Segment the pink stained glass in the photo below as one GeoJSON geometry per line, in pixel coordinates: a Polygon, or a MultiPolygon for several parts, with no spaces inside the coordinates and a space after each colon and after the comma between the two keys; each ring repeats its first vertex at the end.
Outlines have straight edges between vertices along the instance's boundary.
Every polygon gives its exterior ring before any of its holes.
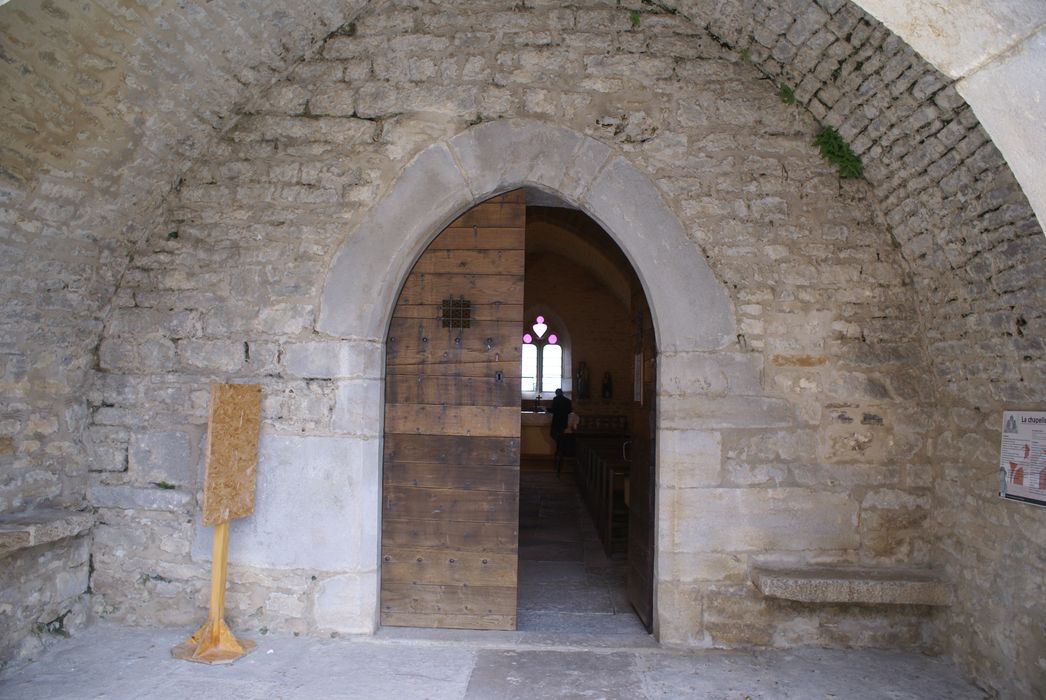
{"type": "Polygon", "coordinates": [[[555,334],[551,334],[548,338],[547,342],[550,344],[556,344],[558,339],[558,338],[555,334]]]}
{"type": "Polygon", "coordinates": [[[528,333],[523,335],[523,342],[527,344],[532,343],[533,339],[531,335],[528,333]]]}
{"type": "Polygon", "coordinates": [[[543,324],[545,321],[543,316],[537,316],[536,319],[536,323],[539,324],[543,324]]]}

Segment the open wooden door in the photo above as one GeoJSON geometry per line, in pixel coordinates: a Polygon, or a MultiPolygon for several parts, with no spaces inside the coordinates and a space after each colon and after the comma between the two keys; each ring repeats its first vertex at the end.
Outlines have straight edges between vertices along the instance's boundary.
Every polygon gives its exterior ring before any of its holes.
{"type": "Polygon", "coordinates": [[[458,218],[440,234],[416,263],[400,295],[387,338],[380,608],[382,625],[515,630],[519,483],[521,333],[524,274],[525,192],[518,190],[488,200],[458,218]]]}
{"type": "Polygon", "coordinates": [[[634,350],[635,354],[634,401],[630,419],[631,431],[629,478],[629,514],[627,556],[628,560],[627,583],[628,598],[647,630],[652,632],[655,535],[656,393],[656,351],[652,319],[643,293],[638,284],[632,295],[634,350]]]}

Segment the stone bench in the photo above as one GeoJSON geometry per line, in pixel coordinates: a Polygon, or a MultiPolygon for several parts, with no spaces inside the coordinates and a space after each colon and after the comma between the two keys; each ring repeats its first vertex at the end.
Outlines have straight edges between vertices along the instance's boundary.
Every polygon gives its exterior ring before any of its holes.
{"type": "Polygon", "coordinates": [[[16,550],[57,541],[68,537],[72,537],[92,527],[96,518],[92,513],[51,509],[42,509],[21,513],[0,515],[0,558],[16,550]]]}
{"type": "Polygon", "coordinates": [[[764,597],[812,603],[842,603],[946,606],[952,603],[952,588],[931,570],[894,567],[809,566],[782,568],[758,566],[751,569],[751,580],[764,597]]]}

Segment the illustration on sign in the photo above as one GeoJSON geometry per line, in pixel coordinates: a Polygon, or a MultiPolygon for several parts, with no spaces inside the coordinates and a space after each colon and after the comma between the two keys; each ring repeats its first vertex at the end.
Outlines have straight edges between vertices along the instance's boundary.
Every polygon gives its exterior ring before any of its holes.
{"type": "Polygon", "coordinates": [[[1046,412],[1017,412],[1005,411],[1003,417],[1003,429],[998,477],[999,481],[999,495],[1004,498],[1046,507],[1046,412]]]}

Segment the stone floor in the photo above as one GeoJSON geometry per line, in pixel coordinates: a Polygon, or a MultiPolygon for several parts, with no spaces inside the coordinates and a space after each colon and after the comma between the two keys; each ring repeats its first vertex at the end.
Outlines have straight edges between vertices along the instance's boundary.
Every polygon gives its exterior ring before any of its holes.
{"type": "Polygon", "coordinates": [[[810,649],[750,652],[688,652],[660,648],[632,613],[624,594],[623,561],[606,559],[566,474],[559,480],[550,471],[522,471],[518,631],[510,632],[384,628],[373,636],[324,638],[253,634],[259,648],[233,665],[212,667],[174,660],[168,651],[192,630],[127,628],[108,623],[96,623],[79,636],[53,644],[34,663],[0,673],[0,699],[151,698],[294,699],[298,698],[499,699],[584,698],[588,699],[709,698],[732,700],[843,698],[850,700],[889,698],[893,700],[968,699],[985,697],[975,688],[963,682],[955,668],[941,659],[899,651],[810,649]]]}
{"type": "Polygon", "coordinates": [[[520,482],[520,519],[517,618],[517,628],[522,631],[622,634],[649,639],[627,599],[625,578],[626,562],[623,558],[610,559],[605,556],[594,527],[583,506],[570,473],[557,477],[549,463],[524,462],[520,482]]]}
{"type": "Polygon", "coordinates": [[[169,650],[192,630],[127,628],[99,622],[77,637],[52,645],[34,663],[0,674],[0,698],[15,700],[219,698],[225,700],[323,698],[468,699],[616,698],[709,698],[732,700],[843,698],[854,700],[889,698],[893,700],[971,700],[985,696],[961,680],[955,668],[943,660],[899,651],[806,649],[786,651],[688,653],[647,646],[611,646],[606,635],[505,632],[383,630],[377,636],[328,639],[282,635],[254,636],[258,649],[229,666],[207,666],[172,659],[169,650]]]}

